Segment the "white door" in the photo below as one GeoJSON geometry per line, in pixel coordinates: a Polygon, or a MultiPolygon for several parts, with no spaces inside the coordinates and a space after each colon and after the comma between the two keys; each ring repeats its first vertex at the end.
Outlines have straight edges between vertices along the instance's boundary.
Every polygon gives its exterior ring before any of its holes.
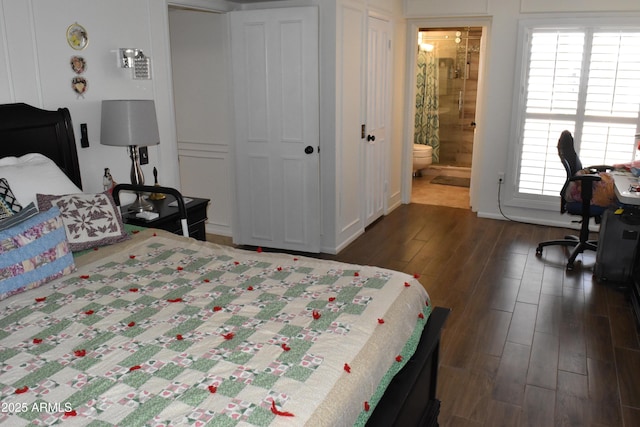
{"type": "Polygon", "coordinates": [[[236,137],[235,142],[237,205],[237,222],[234,226],[234,243],[313,252],[320,252],[319,138],[318,15],[316,7],[294,7],[268,10],[232,12],[230,16],[236,137]]]}
{"type": "Polygon", "coordinates": [[[390,51],[390,22],[373,17],[369,17],[368,22],[367,55],[366,135],[364,141],[363,160],[364,212],[364,226],[368,225],[383,215],[385,204],[385,185],[387,174],[386,165],[388,147],[387,136],[387,130],[389,119],[388,107],[390,102],[389,95],[390,51]]]}

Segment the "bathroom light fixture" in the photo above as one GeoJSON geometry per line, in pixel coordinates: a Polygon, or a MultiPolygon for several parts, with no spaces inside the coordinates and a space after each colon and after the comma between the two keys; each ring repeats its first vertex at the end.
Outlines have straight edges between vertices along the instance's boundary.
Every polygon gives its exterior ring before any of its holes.
{"type": "Polygon", "coordinates": [[[434,45],[430,43],[427,42],[426,32],[419,32],[418,35],[418,43],[420,50],[430,52],[434,50],[434,45]]]}
{"type": "MultiPolygon", "coordinates": [[[[139,160],[138,146],[159,145],[159,135],[154,100],[103,100],[101,118],[101,144],[112,146],[127,146],[132,161],[131,176],[131,184],[144,185],[144,177],[139,160]]],[[[152,210],[153,206],[143,198],[142,193],[137,193],[136,201],[130,206],[130,210],[139,212],[152,210]]]]}

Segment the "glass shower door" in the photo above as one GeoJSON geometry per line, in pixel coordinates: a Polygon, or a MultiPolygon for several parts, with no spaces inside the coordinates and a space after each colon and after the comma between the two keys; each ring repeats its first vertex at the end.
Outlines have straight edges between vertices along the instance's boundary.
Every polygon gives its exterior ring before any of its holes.
{"type": "Polygon", "coordinates": [[[433,113],[423,110],[430,105],[428,101],[430,93],[437,95],[437,139],[433,134],[421,137],[426,140],[436,141],[434,162],[444,166],[471,167],[474,134],[478,77],[481,28],[453,29],[429,29],[420,31],[420,51],[418,57],[418,84],[416,100],[416,135],[418,135],[418,120],[427,121],[426,116],[433,122],[433,113]],[[429,92],[430,83],[436,88],[429,92]],[[429,67],[430,60],[436,67],[429,67]],[[419,74],[424,70],[424,74],[419,74]]]}

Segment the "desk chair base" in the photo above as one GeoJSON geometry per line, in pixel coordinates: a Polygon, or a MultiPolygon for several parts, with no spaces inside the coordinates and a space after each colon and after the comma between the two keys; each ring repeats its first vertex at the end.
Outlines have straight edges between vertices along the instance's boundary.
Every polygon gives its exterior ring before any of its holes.
{"type": "Polygon", "coordinates": [[[536,250],[538,257],[542,254],[543,247],[553,245],[573,247],[565,269],[571,271],[577,255],[587,250],[597,251],[597,241],[589,240],[589,222],[592,217],[598,225],[606,207],[592,204],[593,196],[593,184],[603,180],[597,173],[614,169],[607,165],[591,166],[585,170],[574,148],[574,140],[570,131],[566,130],[561,133],[557,146],[558,154],[566,173],[566,180],[560,192],[560,212],[582,217],[580,221],[573,221],[581,223],[579,236],[566,236],[564,240],[557,240],[539,243],[536,250]],[[574,191],[569,187],[574,183],[580,184],[580,200],[574,200],[573,198],[569,201],[565,198],[574,191]]]}
{"type": "Polygon", "coordinates": [[[544,247],[547,246],[557,245],[574,248],[571,253],[567,262],[566,269],[568,272],[573,270],[575,260],[577,256],[587,250],[597,251],[597,240],[580,241],[579,236],[568,235],[562,240],[553,240],[539,243],[536,249],[536,255],[541,256],[544,247]]]}

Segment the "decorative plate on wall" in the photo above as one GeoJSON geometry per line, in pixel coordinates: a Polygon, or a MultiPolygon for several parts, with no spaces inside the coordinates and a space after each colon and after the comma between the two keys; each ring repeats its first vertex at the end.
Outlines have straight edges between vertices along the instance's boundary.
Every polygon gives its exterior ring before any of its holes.
{"type": "Polygon", "coordinates": [[[87,91],[88,87],[87,88],[88,84],[87,81],[84,77],[80,77],[78,76],[72,79],[72,88],[78,95],[78,97],[84,97],[83,94],[87,91]]]}
{"type": "Polygon", "coordinates": [[[81,56],[72,56],[70,60],[70,64],[73,71],[77,74],[83,74],[86,69],[87,65],[85,59],[81,56]]]}
{"type": "Polygon", "coordinates": [[[68,27],[66,32],[67,40],[69,44],[73,49],[78,50],[82,50],[87,46],[88,42],[88,37],[86,29],[78,23],[74,23],[68,27]]]}

